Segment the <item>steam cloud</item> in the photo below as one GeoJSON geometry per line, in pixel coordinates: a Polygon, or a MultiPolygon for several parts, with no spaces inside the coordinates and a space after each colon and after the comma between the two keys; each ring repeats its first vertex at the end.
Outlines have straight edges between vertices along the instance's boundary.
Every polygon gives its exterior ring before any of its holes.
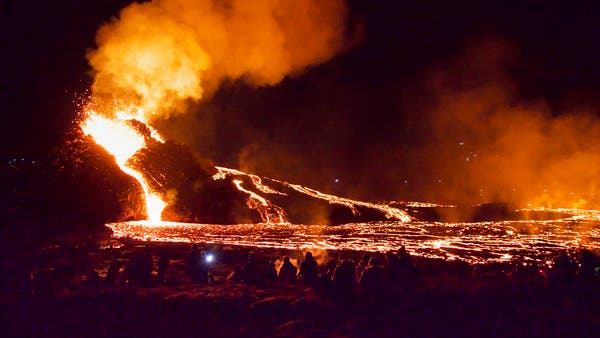
{"type": "Polygon", "coordinates": [[[142,109],[144,119],[149,120],[172,113],[184,111],[186,99],[197,100],[214,90],[223,79],[240,79],[252,85],[273,85],[279,82],[286,76],[300,72],[308,66],[324,62],[336,54],[344,45],[346,29],[347,9],[343,0],[303,0],[299,1],[271,0],[246,1],[242,0],[156,0],[148,2],[131,4],[120,12],[119,17],[101,27],[97,35],[97,49],[88,53],[89,62],[93,68],[94,82],[92,89],[92,102],[97,106],[110,107],[115,105],[133,110],[142,109]]]}

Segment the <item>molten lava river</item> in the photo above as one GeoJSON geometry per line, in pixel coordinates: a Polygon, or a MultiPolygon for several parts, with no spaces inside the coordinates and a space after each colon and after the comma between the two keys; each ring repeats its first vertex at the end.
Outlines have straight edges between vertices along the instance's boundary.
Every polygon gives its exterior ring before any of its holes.
{"type": "Polygon", "coordinates": [[[558,250],[578,248],[600,248],[600,212],[585,210],[559,210],[572,216],[557,220],[535,221],[511,221],[464,223],[423,222],[417,221],[408,222],[392,221],[365,223],[355,223],[333,226],[293,224],[246,224],[222,225],[142,221],[122,222],[107,224],[114,232],[114,237],[124,237],[147,241],[182,242],[198,242],[214,244],[293,249],[315,249],[378,251],[396,250],[403,245],[415,255],[431,258],[459,259],[472,263],[518,260],[546,263],[558,250]]]}
{"type": "Polygon", "coordinates": [[[450,207],[419,203],[402,203],[400,208],[391,204],[362,202],[323,193],[303,186],[266,178],[223,167],[215,167],[214,180],[230,179],[239,191],[247,195],[247,205],[261,216],[262,223],[224,225],[181,223],[161,221],[161,213],[167,204],[146,180],[143,174],[132,165],[132,156],[150,142],[164,142],[158,133],[147,124],[142,113],[138,111],[118,111],[114,116],[106,117],[89,108],[81,124],[82,131],[111,153],[122,170],[137,180],[144,193],[149,220],[111,223],[106,225],[112,229],[115,237],[147,241],[176,242],[198,242],[210,244],[249,246],[263,248],[380,251],[396,250],[403,245],[415,255],[432,258],[459,259],[472,263],[518,260],[546,263],[558,250],[584,248],[593,249],[600,248],[600,210],[560,209],[544,210],[562,215],[557,219],[547,220],[521,220],[482,222],[436,222],[416,220],[406,212],[405,207],[421,208],[450,207]],[[287,219],[285,210],[269,200],[268,196],[285,196],[289,193],[297,194],[347,208],[356,216],[364,209],[374,210],[384,216],[384,221],[335,225],[316,225],[292,224],[287,219]],[[142,133],[136,126],[142,124],[147,133],[142,133]]]}

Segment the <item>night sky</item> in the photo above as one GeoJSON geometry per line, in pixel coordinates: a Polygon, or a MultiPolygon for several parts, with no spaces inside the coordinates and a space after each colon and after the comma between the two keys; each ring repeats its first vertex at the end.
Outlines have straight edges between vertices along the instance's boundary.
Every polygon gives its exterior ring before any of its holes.
{"type": "MultiPolygon", "coordinates": [[[[488,81],[501,82],[510,88],[510,102],[543,102],[550,115],[559,115],[575,106],[597,116],[600,99],[600,2],[556,3],[537,1],[350,1],[350,20],[363,29],[362,42],[326,63],[312,68],[274,87],[252,88],[240,82],[226,82],[212,97],[192,106],[188,114],[160,122],[157,126],[168,138],[188,144],[201,155],[219,164],[253,171],[265,175],[314,186],[327,191],[365,198],[428,198],[413,191],[443,178],[434,168],[446,165],[434,150],[423,154],[422,149],[436,149],[429,119],[422,108],[432,104],[431,83],[438,73],[457,90],[488,81]],[[487,58],[503,65],[486,67],[487,58]],[[492,56],[500,49],[498,59],[492,56]],[[471,64],[483,65],[481,70],[471,64]],[[408,161],[419,162],[409,166],[408,161]]],[[[77,95],[84,95],[91,82],[85,52],[93,47],[96,29],[130,2],[113,0],[86,1],[5,2],[0,7],[2,46],[1,58],[2,152],[6,161],[14,157],[42,158],[63,139],[77,113],[77,95]]],[[[442,142],[439,147],[447,148],[449,144],[442,142]]]]}

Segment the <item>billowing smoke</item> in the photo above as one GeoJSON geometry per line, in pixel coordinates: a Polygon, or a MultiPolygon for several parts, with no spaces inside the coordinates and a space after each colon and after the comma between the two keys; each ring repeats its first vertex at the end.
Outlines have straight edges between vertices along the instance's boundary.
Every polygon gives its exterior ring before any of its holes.
{"type": "Polygon", "coordinates": [[[93,72],[92,104],[106,108],[117,107],[126,111],[142,112],[140,118],[149,121],[157,117],[184,111],[187,100],[197,100],[215,90],[223,79],[241,79],[251,85],[274,85],[287,76],[300,72],[305,68],[328,60],[344,47],[346,32],[347,8],[343,0],[301,0],[297,1],[279,0],[155,0],[148,2],[134,3],[122,10],[118,17],[101,27],[97,35],[98,48],[87,53],[93,72]]]}
{"type": "Polygon", "coordinates": [[[417,111],[427,120],[427,137],[410,156],[414,162],[412,166],[434,180],[423,186],[425,195],[434,200],[459,201],[472,203],[498,201],[512,202],[520,206],[573,207],[595,207],[599,206],[600,148],[600,123],[590,108],[584,108],[576,102],[571,102],[568,109],[559,111],[543,99],[520,99],[518,86],[511,78],[510,71],[518,65],[518,52],[514,46],[504,41],[486,38],[470,43],[464,54],[451,63],[429,73],[422,90],[430,103],[417,111]]]}

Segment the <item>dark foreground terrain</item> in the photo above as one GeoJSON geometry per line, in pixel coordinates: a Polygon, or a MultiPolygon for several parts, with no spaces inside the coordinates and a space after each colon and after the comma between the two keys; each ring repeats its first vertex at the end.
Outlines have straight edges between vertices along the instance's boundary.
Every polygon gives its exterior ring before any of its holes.
{"type": "MultiPolygon", "coordinates": [[[[301,283],[285,284],[277,281],[251,284],[232,280],[233,272],[242,269],[251,249],[242,247],[210,247],[204,248],[216,257],[210,268],[212,279],[208,284],[190,283],[187,271],[189,245],[117,241],[104,236],[85,240],[69,238],[24,252],[17,249],[5,250],[2,259],[1,333],[3,337],[241,337],[394,337],[398,336],[415,337],[515,337],[598,337],[600,333],[600,280],[592,277],[555,282],[547,271],[540,273],[538,267],[514,270],[516,264],[493,264],[475,267],[459,262],[416,259],[418,278],[415,285],[385,289],[373,296],[358,293],[348,297],[337,297],[318,288],[301,283]],[[126,272],[130,260],[141,255],[154,258],[151,279],[135,282],[126,272]],[[158,278],[160,257],[169,257],[165,277],[158,278]],[[111,264],[117,273],[113,281],[107,280],[111,264]]],[[[360,260],[362,253],[313,251],[318,262],[320,273],[325,273],[329,262],[341,259],[360,260]]],[[[297,266],[303,253],[299,251],[254,250],[253,257],[279,258],[287,254],[297,266]]]]}

